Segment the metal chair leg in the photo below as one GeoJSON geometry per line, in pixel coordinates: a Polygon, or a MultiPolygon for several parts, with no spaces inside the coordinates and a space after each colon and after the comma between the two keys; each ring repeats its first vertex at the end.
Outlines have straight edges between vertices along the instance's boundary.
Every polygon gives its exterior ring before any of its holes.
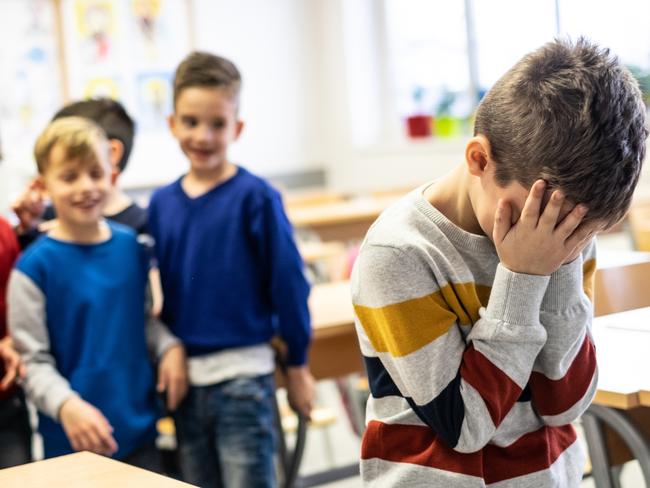
{"type": "Polygon", "coordinates": [[[278,452],[283,478],[280,485],[284,488],[294,488],[298,475],[300,466],[304,452],[306,442],[307,424],[307,420],[302,414],[295,414],[299,417],[296,432],[296,439],[294,448],[289,451],[282,426],[281,416],[277,402],[275,402],[275,410],[276,428],[278,440],[278,452]]]}
{"type": "Polygon", "coordinates": [[[619,485],[612,479],[612,472],[609,464],[600,422],[606,425],[615,431],[627,445],[640,466],[645,484],[650,487],[650,448],[647,441],[626,416],[616,409],[604,407],[599,405],[591,405],[583,416],[583,425],[592,463],[593,475],[597,488],[613,488],[619,485]]]}

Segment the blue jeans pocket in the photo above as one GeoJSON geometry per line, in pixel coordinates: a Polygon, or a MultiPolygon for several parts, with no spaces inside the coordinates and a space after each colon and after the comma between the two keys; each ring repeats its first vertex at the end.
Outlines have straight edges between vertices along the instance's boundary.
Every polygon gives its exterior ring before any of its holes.
{"type": "Polygon", "coordinates": [[[260,376],[262,377],[244,378],[239,378],[228,381],[224,384],[221,390],[224,396],[235,401],[240,400],[251,400],[260,402],[272,395],[274,390],[272,382],[268,376],[260,376]]]}

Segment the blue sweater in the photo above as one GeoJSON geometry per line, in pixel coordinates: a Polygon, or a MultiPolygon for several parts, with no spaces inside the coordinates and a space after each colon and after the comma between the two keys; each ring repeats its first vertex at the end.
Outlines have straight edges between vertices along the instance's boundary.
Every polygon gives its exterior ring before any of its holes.
{"type": "Polygon", "coordinates": [[[164,295],[162,319],[185,345],[190,356],[206,354],[230,348],[267,343],[277,332],[288,345],[288,365],[301,365],[305,363],[311,332],[307,302],[309,287],[303,273],[303,264],[293,239],[291,226],[284,212],[280,196],[267,182],[239,167],[236,175],[197,198],[189,198],[182,188],[180,179],[154,193],[149,206],[149,227],[154,238],[164,295]]]}
{"type": "MultiPolygon", "coordinates": [[[[119,459],[154,439],[157,408],[153,371],[149,361],[145,337],[145,291],[148,267],[146,254],[137,242],[133,231],[111,222],[112,237],[100,244],[77,244],[59,241],[46,236],[42,237],[23,254],[16,266],[17,271],[26,275],[41,293],[44,303],[29,303],[36,311],[43,307],[45,325],[49,341],[49,354],[54,358],[58,372],[69,381],[71,388],[85,400],[99,409],[112,425],[119,450],[114,456],[119,459]]],[[[39,414],[39,428],[44,440],[45,456],[50,457],[73,452],[60,424],[48,416],[39,414]]]]}

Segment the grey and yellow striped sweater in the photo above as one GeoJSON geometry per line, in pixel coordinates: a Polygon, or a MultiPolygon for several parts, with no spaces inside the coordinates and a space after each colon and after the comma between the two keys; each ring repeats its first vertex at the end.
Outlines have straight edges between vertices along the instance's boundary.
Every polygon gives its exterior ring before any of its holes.
{"type": "Polygon", "coordinates": [[[595,352],[590,332],[593,309],[590,297],[595,267],[595,246],[592,241],[579,258],[547,277],[513,273],[500,264],[493,244],[487,237],[471,234],[457,227],[423,198],[421,187],[386,210],[368,232],[353,271],[352,290],[358,335],[368,374],[371,394],[367,407],[367,426],[362,442],[361,469],[364,482],[370,486],[511,487],[571,487],[579,485],[585,460],[571,423],[581,415],[595,394],[597,375],[595,352]]]}

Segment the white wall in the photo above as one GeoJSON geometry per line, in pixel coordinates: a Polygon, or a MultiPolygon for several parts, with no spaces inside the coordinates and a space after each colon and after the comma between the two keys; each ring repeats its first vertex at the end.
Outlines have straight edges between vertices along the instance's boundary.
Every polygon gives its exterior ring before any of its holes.
{"type": "MultiPolygon", "coordinates": [[[[356,0],[353,7],[345,0],[240,0],[236,2],[224,0],[193,0],[196,47],[229,57],[238,65],[243,74],[242,113],[246,126],[241,138],[233,148],[233,159],[263,175],[322,168],[326,169],[331,187],[346,190],[363,190],[406,186],[438,177],[462,160],[464,140],[430,140],[426,142],[409,142],[397,136],[399,122],[396,117],[392,127],[374,126],[375,133],[381,134],[381,143],[362,146],[364,130],[352,130],[359,120],[359,106],[368,108],[367,120],[371,126],[385,109],[369,109],[371,99],[377,104],[387,104],[386,86],[379,86],[382,71],[381,48],[370,43],[355,43],[357,30],[372,31],[368,22],[360,23],[349,15],[364,16],[364,9],[372,11],[374,0],[356,0]]],[[[150,186],[168,182],[186,170],[186,162],[169,133],[141,133],[137,137],[130,165],[121,180],[124,186],[150,186]]],[[[30,164],[8,164],[0,166],[0,208],[6,209],[10,196],[16,194],[29,172],[23,169],[30,164]]],[[[650,168],[646,166],[641,187],[643,193],[650,195],[650,168]]]]}

